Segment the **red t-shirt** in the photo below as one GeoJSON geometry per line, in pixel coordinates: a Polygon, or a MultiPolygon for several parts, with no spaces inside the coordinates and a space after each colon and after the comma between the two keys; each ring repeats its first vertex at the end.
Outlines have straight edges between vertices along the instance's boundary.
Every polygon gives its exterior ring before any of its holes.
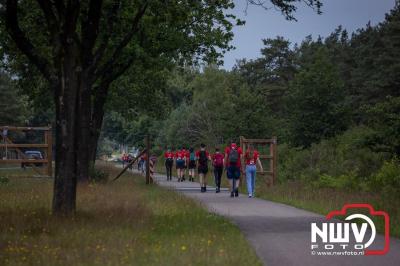
{"type": "Polygon", "coordinates": [[[188,161],[190,158],[190,152],[188,149],[185,153],[185,156],[188,161]]]}
{"type": "Polygon", "coordinates": [[[177,151],[175,154],[176,159],[184,159],[185,157],[185,152],[181,151],[177,151]]]}
{"type": "Polygon", "coordinates": [[[171,150],[171,152],[166,151],[164,156],[166,160],[167,159],[173,159],[174,158],[174,154],[171,150]]]}
{"type": "Polygon", "coordinates": [[[245,155],[246,166],[247,165],[255,165],[257,161],[258,157],[259,159],[259,155],[258,151],[254,150],[253,153],[253,157],[250,156],[250,151],[247,151],[245,155]]]}
{"type": "MultiPolygon", "coordinates": [[[[231,150],[231,148],[229,145],[227,148],[226,146],[225,153],[226,156],[227,154],[228,158],[226,161],[226,166],[229,166],[229,158],[229,154],[231,150]]],[[[241,165],[241,161],[242,151],[241,147],[237,147],[237,150],[239,154],[239,158],[240,157],[237,163],[237,166],[240,167],[241,165]]]]}
{"type": "Polygon", "coordinates": [[[221,166],[223,166],[223,160],[225,156],[223,155],[225,154],[220,153],[216,153],[215,154],[214,153],[212,157],[213,165],[215,166],[220,166],[215,164],[219,161],[222,162],[221,166]]]}

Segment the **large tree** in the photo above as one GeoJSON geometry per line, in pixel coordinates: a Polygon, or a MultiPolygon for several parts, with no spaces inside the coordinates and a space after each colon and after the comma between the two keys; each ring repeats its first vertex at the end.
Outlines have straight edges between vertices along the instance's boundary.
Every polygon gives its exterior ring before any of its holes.
{"type": "MultiPolygon", "coordinates": [[[[4,20],[2,26],[6,29],[8,36],[2,35],[2,46],[6,47],[10,65],[17,65],[22,68],[34,66],[48,84],[48,93],[53,95],[56,114],[56,155],[53,211],[57,214],[69,214],[75,210],[76,188],[77,176],[84,180],[88,175],[89,164],[94,158],[104,114],[104,107],[111,83],[133,66],[143,64],[152,58],[175,62],[192,61],[217,58],[220,50],[230,49],[229,42],[232,38],[231,30],[234,22],[239,23],[227,10],[233,8],[233,1],[229,0],[184,1],[176,0],[159,1],[153,0],[35,0],[4,0],[1,5],[4,20]],[[11,61],[18,60],[19,64],[11,61]]],[[[295,8],[294,3],[303,1],[283,0],[273,1],[272,4],[278,6],[287,17],[291,18],[295,8]]],[[[320,0],[305,0],[310,5],[320,8],[320,0]]]]}

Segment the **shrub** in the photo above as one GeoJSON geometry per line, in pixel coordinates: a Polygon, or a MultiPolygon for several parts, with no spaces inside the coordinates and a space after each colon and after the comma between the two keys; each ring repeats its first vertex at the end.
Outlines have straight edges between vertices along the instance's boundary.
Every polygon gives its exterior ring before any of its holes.
{"type": "Polygon", "coordinates": [[[362,184],[359,179],[355,174],[354,172],[348,174],[335,177],[325,174],[322,174],[317,181],[314,181],[313,184],[314,186],[319,187],[333,188],[337,189],[353,191],[359,189],[363,189],[362,184]]]}
{"type": "Polygon", "coordinates": [[[4,185],[9,183],[9,178],[1,176],[0,177],[0,185],[4,185]]]}
{"type": "Polygon", "coordinates": [[[323,140],[317,144],[313,144],[309,149],[304,149],[292,148],[284,144],[279,146],[278,155],[278,181],[283,182],[290,180],[300,180],[307,184],[326,187],[332,187],[348,189],[355,189],[364,188],[370,176],[379,171],[384,161],[389,158],[389,154],[382,152],[374,152],[366,146],[366,141],[372,130],[363,126],[359,126],[348,130],[341,135],[330,139],[323,140]]]}
{"type": "Polygon", "coordinates": [[[108,182],[109,177],[109,173],[105,171],[98,169],[94,167],[93,166],[90,170],[90,182],[95,183],[100,183],[104,184],[108,182]]]}
{"type": "Polygon", "coordinates": [[[369,186],[371,190],[382,192],[382,195],[388,198],[395,198],[400,199],[400,161],[397,159],[393,159],[390,161],[385,162],[379,171],[370,179],[369,186]]]}

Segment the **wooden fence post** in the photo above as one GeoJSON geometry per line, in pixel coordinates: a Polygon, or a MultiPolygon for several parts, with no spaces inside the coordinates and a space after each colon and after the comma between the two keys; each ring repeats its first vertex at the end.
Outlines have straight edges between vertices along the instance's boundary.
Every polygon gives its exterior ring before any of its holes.
{"type": "Polygon", "coordinates": [[[273,156],[272,163],[272,173],[273,171],[272,178],[272,185],[274,185],[276,184],[277,172],[277,137],[275,136],[272,138],[273,142],[271,144],[272,148],[273,147],[271,156],[272,155],[273,156]]]}
{"type": "Polygon", "coordinates": [[[51,177],[53,176],[52,159],[52,131],[50,126],[49,130],[46,130],[45,133],[45,143],[47,146],[46,152],[47,166],[47,174],[50,178],[51,177]]]}
{"type": "Polygon", "coordinates": [[[146,184],[150,184],[150,138],[148,134],[146,137],[145,143],[146,141],[146,184]]]}

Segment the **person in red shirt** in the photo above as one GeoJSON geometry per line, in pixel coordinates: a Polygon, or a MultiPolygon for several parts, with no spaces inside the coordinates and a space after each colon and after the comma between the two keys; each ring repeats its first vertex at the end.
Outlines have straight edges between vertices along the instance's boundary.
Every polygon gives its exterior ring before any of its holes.
{"type": "Polygon", "coordinates": [[[249,150],[247,151],[246,152],[244,157],[246,165],[245,172],[246,173],[247,189],[249,198],[251,198],[255,196],[255,187],[256,169],[257,171],[256,164],[260,165],[259,166],[262,173],[263,172],[263,168],[260,160],[258,151],[254,149],[254,145],[249,145],[249,150]]]}
{"type": "Polygon", "coordinates": [[[189,181],[195,182],[194,181],[196,165],[196,154],[193,147],[192,146],[189,150],[189,151],[186,158],[187,158],[189,175],[189,181]]]}
{"type": "Polygon", "coordinates": [[[167,181],[173,180],[172,179],[172,171],[174,158],[174,154],[171,150],[171,148],[168,148],[164,155],[165,160],[165,164],[167,176],[167,181]]]}
{"type": "Polygon", "coordinates": [[[176,152],[175,155],[176,166],[178,178],[178,182],[182,182],[184,181],[184,177],[185,159],[185,153],[183,150],[183,148],[182,148],[176,152]]]}
{"type": "Polygon", "coordinates": [[[200,150],[196,152],[196,156],[198,163],[198,168],[199,180],[201,187],[201,192],[206,192],[207,181],[208,165],[208,161],[211,161],[211,158],[209,154],[206,150],[206,146],[205,144],[201,144],[201,146],[200,150]]]}
{"type": "Polygon", "coordinates": [[[190,154],[189,150],[188,150],[184,147],[182,147],[182,152],[184,153],[185,163],[183,171],[183,178],[182,176],[183,181],[185,181],[186,171],[188,169],[189,159],[190,154]]]}
{"type": "Polygon", "coordinates": [[[212,159],[214,171],[214,176],[216,188],[216,193],[218,193],[220,192],[221,180],[222,175],[224,166],[224,154],[221,153],[219,148],[216,148],[215,150],[215,154],[213,154],[212,159]]]}
{"type": "Polygon", "coordinates": [[[241,165],[242,155],[242,148],[238,147],[235,141],[231,141],[231,143],[225,150],[225,159],[224,159],[227,172],[227,177],[230,183],[231,187],[231,197],[238,197],[239,195],[238,188],[240,184],[241,165]]]}

